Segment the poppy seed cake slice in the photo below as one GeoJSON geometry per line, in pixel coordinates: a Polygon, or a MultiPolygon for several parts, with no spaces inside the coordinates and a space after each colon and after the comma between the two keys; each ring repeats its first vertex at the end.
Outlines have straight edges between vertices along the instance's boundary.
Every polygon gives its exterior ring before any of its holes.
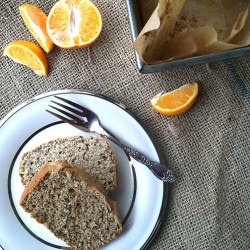
{"type": "Polygon", "coordinates": [[[44,163],[53,162],[61,160],[65,160],[70,164],[81,167],[84,166],[84,169],[93,176],[96,177],[107,191],[113,191],[116,187],[116,164],[115,157],[108,142],[104,138],[90,136],[87,139],[80,136],[74,136],[72,137],[58,138],[47,143],[44,143],[37,147],[27,152],[22,156],[19,168],[19,172],[24,186],[31,179],[44,163]]]}
{"type": "Polygon", "coordinates": [[[38,172],[34,176],[31,181],[27,184],[21,198],[20,203],[26,212],[30,213],[38,222],[43,224],[59,238],[63,240],[75,250],[92,250],[96,249],[115,238],[122,232],[122,226],[118,214],[115,202],[108,199],[105,195],[105,191],[101,185],[94,178],[81,168],[70,165],[63,161],[44,164],[38,172]]]}

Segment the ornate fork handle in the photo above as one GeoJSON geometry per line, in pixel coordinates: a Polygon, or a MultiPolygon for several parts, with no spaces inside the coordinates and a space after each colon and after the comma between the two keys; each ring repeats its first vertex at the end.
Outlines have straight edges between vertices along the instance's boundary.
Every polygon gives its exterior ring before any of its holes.
{"type": "Polygon", "coordinates": [[[175,178],[171,170],[167,169],[166,167],[159,163],[149,160],[146,156],[139,152],[133,149],[126,146],[119,141],[113,137],[105,133],[101,133],[102,136],[113,142],[119,146],[130,156],[137,161],[143,164],[148,167],[155,176],[164,182],[168,182],[171,183],[175,181],[175,178]]]}
{"type": "Polygon", "coordinates": [[[68,106],[64,104],[53,101],[52,102],[60,107],[60,108],[49,105],[49,106],[63,115],[58,114],[51,111],[46,109],[46,111],[60,119],[81,130],[85,132],[95,132],[107,139],[111,141],[117,145],[122,148],[129,158],[132,158],[146,166],[147,166],[156,177],[163,181],[172,183],[175,179],[173,173],[163,165],[159,163],[154,162],[150,160],[143,154],[122,144],[111,132],[103,128],[99,121],[98,117],[95,113],[80,105],[64,98],[56,96],[60,100],[74,107],[74,108],[68,106]],[[86,119],[79,119],[79,115],[82,118],[86,119]],[[71,113],[67,112],[70,111],[71,113]]]}

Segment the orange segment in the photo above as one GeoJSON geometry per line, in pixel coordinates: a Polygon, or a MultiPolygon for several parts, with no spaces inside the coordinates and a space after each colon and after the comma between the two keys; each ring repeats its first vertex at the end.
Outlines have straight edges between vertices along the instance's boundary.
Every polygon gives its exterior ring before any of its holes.
{"type": "Polygon", "coordinates": [[[44,53],[41,48],[40,48],[35,44],[31,42],[23,40],[20,40],[12,42],[5,47],[4,52],[4,56],[8,56],[9,57],[16,62],[24,65],[30,68],[37,74],[40,76],[47,76],[48,72],[48,64],[47,59],[44,53]]]}
{"type": "Polygon", "coordinates": [[[47,23],[46,25],[48,34],[53,42],[60,47],[65,48],[73,48],[86,47],[90,45],[97,39],[100,34],[102,27],[102,19],[99,11],[93,3],[88,0],[60,0],[53,6],[48,16],[47,23]]]}
{"type": "Polygon", "coordinates": [[[192,106],[195,101],[198,94],[198,83],[194,83],[190,84],[187,84],[171,92],[165,93],[161,93],[157,95],[152,98],[151,103],[154,109],[160,113],[166,115],[172,116],[181,114],[187,111],[192,106]]]}
{"type": "Polygon", "coordinates": [[[43,49],[48,53],[53,49],[53,45],[54,45],[47,33],[46,26],[47,17],[45,13],[42,10],[35,6],[31,4],[22,4],[19,8],[20,13],[25,23],[29,30],[38,42],[43,49]]]}

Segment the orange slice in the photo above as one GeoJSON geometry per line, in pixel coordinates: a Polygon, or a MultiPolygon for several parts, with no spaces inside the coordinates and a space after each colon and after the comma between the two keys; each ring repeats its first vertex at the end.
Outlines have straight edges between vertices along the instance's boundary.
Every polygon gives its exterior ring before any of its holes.
{"type": "Polygon", "coordinates": [[[12,42],[5,47],[4,52],[4,56],[8,56],[9,57],[16,62],[24,65],[30,68],[37,74],[40,76],[47,76],[48,72],[48,64],[47,59],[42,49],[35,44],[31,42],[23,40],[20,40],[12,42]]]}
{"type": "Polygon", "coordinates": [[[19,8],[20,13],[25,23],[29,30],[38,42],[43,49],[48,53],[53,49],[53,45],[54,45],[47,33],[46,26],[47,17],[45,13],[42,10],[35,6],[31,4],[22,4],[19,8]]]}
{"type": "Polygon", "coordinates": [[[182,114],[183,113],[190,109],[193,104],[195,101],[198,94],[198,83],[193,83],[191,84],[187,84],[171,92],[165,93],[161,93],[157,95],[152,98],[151,103],[154,109],[160,113],[166,115],[170,116],[182,114]]]}
{"type": "Polygon", "coordinates": [[[48,16],[47,23],[46,25],[48,34],[53,42],[53,43],[62,48],[75,48],[86,47],[90,45],[97,39],[100,34],[102,27],[102,19],[99,11],[93,3],[88,0],[60,0],[53,6],[48,16]]]}

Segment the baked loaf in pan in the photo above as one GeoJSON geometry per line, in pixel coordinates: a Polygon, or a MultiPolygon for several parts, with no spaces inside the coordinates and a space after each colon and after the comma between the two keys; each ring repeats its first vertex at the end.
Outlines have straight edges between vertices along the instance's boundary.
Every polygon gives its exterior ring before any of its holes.
{"type": "Polygon", "coordinates": [[[82,168],[70,165],[63,161],[44,164],[40,169],[26,185],[20,201],[21,207],[39,222],[43,224],[59,238],[65,241],[72,249],[79,250],[89,250],[96,249],[115,238],[122,232],[122,225],[119,218],[115,202],[110,200],[106,196],[106,190],[90,175],[82,168]]]}
{"type": "Polygon", "coordinates": [[[115,157],[108,142],[104,138],[90,136],[86,139],[80,136],[74,136],[72,137],[59,138],[43,144],[25,153],[22,157],[19,168],[19,172],[24,186],[31,179],[44,163],[53,162],[61,160],[65,160],[70,164],[81,167],[83,166],[87,172],[98,179],[98,180],[108,192],[114,190],[116,187],[117,182],[116,177],[116,164],[115,157]]]}

